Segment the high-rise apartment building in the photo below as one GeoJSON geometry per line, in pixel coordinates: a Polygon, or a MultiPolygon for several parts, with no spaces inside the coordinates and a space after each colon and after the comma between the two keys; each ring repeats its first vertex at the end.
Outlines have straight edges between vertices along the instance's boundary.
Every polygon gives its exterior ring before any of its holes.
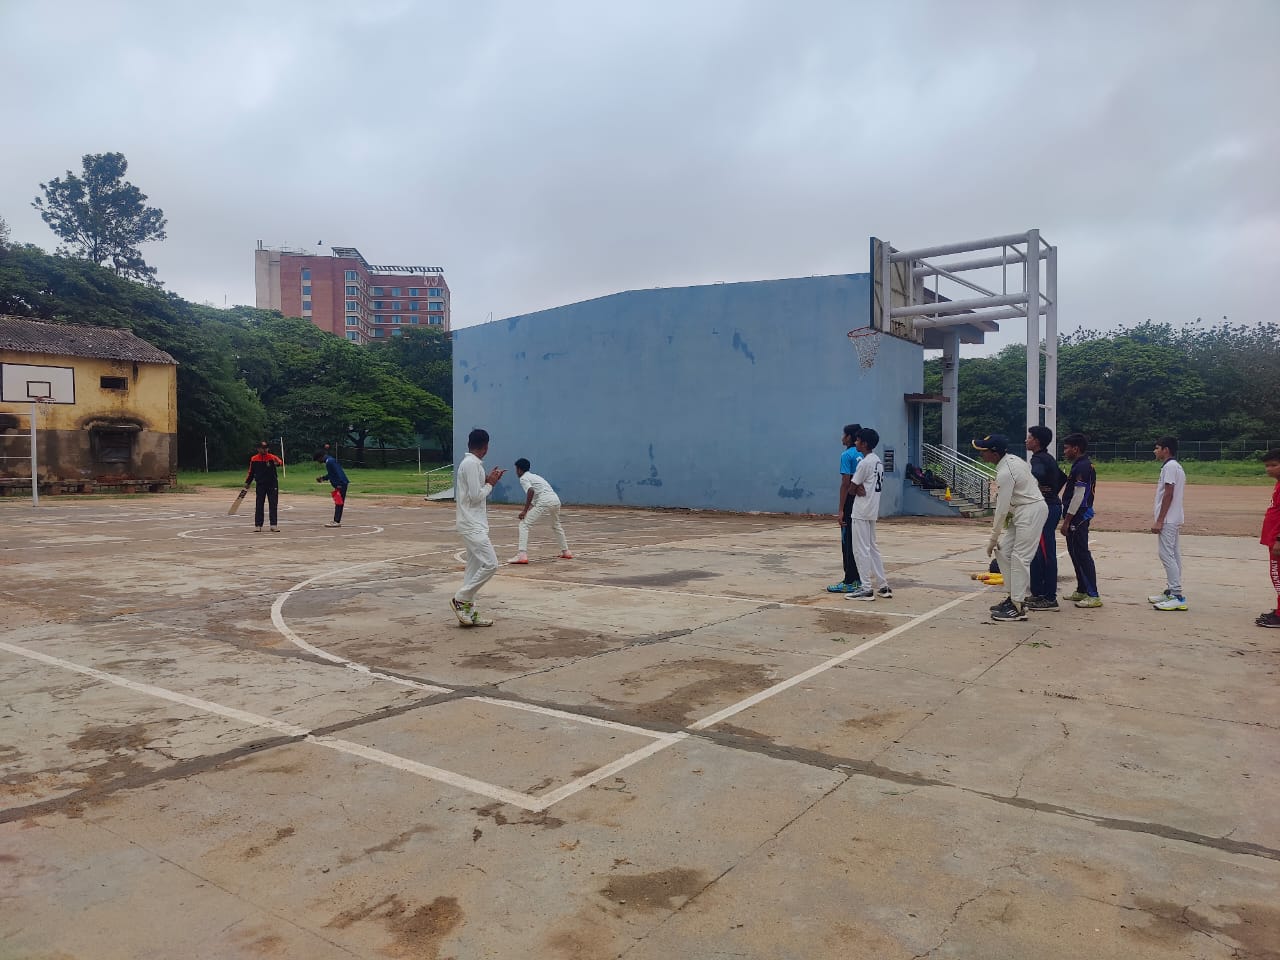
{"type": "Polygon", "coordinates": [[[332,256],[313,255],[300,251],[264,247],[260,242],[255,254],[256,306],[311,320],[319,328],[360,344],[400,334],[405,327],[420,325],[450,331],[450,293],[441,267],[422,266],[370,265],[356,248],[332,247],[332,256]]]}

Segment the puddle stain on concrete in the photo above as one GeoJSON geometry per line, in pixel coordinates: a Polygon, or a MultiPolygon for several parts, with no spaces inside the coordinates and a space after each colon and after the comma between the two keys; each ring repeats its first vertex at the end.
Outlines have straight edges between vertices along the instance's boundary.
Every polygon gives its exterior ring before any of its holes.
{"type": "Polygon", "coordinates": [[[509,819],[502,809],[507,805],[500,802],[495,802],[484,806],[473,808],[476,813],[483,817],[491,819],[497,826],[516,825],[530,825],[537,826],[547,829],[557,829],[565,825],[565,820],[551,816],[545,811],[534,813],[523,811],[517,819],[509,819]]]}
{"type": "Polygon", "coordinates": [[[1280,960],[1280,909],[1259,904],[1242,904],[1211,907],[1214,913],[1234,916],[1236,920],[1230,923],[1215,922],[1202,912],[1197,912],[1195,904],[1185,905],[1170,901],[1137,896],[1134,900],[1134,909],[1152,918],[1143,926],[1125,926],[1126,931],[1139,939],[1157,943],[1187,939],[1200,935],[1216,940],[1220,937],[1226,937],[1241,945],[1233,954],[1253,960],[1280,960]]]}
{"type": "Polygon", "coordinates": [[[647,912],[663,909],[675,909],[678,905],[676,901],[686,902],[707,885],[703,871],[683,868],[671,868],[664,871],[635,875],[615,876],[600,890],[601,894],[613,903],[636,911],[647,912]]]}
{"type": "Polygon", "coordinates": [[[412,909],[394,893],[373,904],[340,913],[326,924],[326,928],[345,930],[355,924],[367,920],[382,920],[393,939],[392,943],[381,951],[388,956],[413,960],[439,960],[441,941],[462,924],[463,914],[456,897],[437,897],[431,902],[412,909]]]}
{"type": "Polygon", "coordinates": [[[746,664],[709,658],[694,658],[648,667],[643,672],[627,675],[616,682],[622,688],[638,688],[668,678],[683,679],[683,683],[659,699],[640,703],[612,700],[604,701],[623,710],[631,712],[648,721],[656,721],[684,725],[694,712],[723,701],[731,702],[766,688],[773,682],[773,670],[761,664],[746,664]]]}
{"type": "Polygon", "coordinates": [[[358,855],[344,855],[339,858],[339,865],[346,866],[378,853],[384,853],[398,850],[415,836],[435,832],[436,827],[426,824],[421,824],[401,832],[385,842],[366,848],[358,855]]]}
{"type": "Polygon", "coordinates": [[[272,839],[250,846],[241,856],[242,860],[254,859],[262,855],[265,849],[275,846],[294,835],[295,827],[290,827],[279,828],[272,839]]]}
{"type": "MultiPolygon", "coordinates": [[[[824,610],[817,615],[815,625],[819,631],[863,636],[880,634],[888,628],[884,617],[862,613],[856,607],[848,612],[824,610]]],[[[849,607],[855,607],[850,602],[849,607]]],[[[866,604],[857,604],[861,607],[866,604]]]]}
{"type": "Polygon", "coordinates": [[[547,630],[537,635],[498,639],[496,643],[501,652],[491,650],[468,655],[455,661],[455,665],[465,668],[510,671],[521,669],[517,658],[528,660],[588,658],[617,646],[597,633],[569,628],[547,630]]]}
{"type": "Polygon", "coordinates": [[[906,711],[886,711],[878,713],[869,713],[863,716],[851,718],[843,721],[841,726],[855,730],[877,730],[889,724],[906,715],[906,711]]]}
{"type": "Polygon", "coordinates": [[[676,570],[644,575],[616,578],[608,578],[600,581],[611,585],[641,587],[670,587],[687,585],[695,581],[717,579],[720,574],[695,569],[687,570],[676,570]]]}

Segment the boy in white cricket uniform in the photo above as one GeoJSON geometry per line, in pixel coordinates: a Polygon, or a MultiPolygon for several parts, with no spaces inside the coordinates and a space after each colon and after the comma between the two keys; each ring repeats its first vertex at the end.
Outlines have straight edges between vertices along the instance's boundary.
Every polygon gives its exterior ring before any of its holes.
{"type": "Polygon", "coordinates": [[[1178,440],[1170,435],[1156,441],[1153,453],[1162,463],[1154,504],[1154,520],[1151,531],[1159,536],[1158,554],[1166,573],[1166,588],[1160,593],[1147,598],[1158,611],[1185,611],[1189,608],[1183,592],[1181,577],[1180,530],[1184,520],[1183,497],[1186,480],[1184,470],[1176,459],[1178,440]]]}
{"type": "Polygon", "coordinates": [[[873,452],[880,439],[877,431],[869,427],[863,427],[855,438],[855,448],[863,455],[854,472],[850,486],[855,495],[850,520],[852,545],[862,584],[861,589],[846,594],[846,598],[867,601],[893,598],[893,593],[887,581],[881,556],[876,539],[876,523],[878,518],[883,480],[883,466],[879,457],[873,452]]]}
{"type": "Polygon", "coordinates": [[[528,564],[527,549],[529,530],[533,523],[545,515],[550,517],[560,550],[560,559],[573,559],[560,519],[561,502],[551,485],[542,477],[530,471],[530,461],[524,457],[515,461],[517,476],[522,487],[526,492],[525,506],[519,515],[518,554],[508,562],[512,564],[528,564]]]}
{"type": "Polygon", "coordinates": [[[468,452],[458,467],[456,479],[456,527],[464,542],[467,558],[463,582],[450,603],[459,621],[465,627],[492,625],[493,621],[481,617],[473,604],[478,591],[496,572],[498,563],[494,549],[490,541],[487,517],[487,498],[505,471],[495,467],[486,474],[482,459],[488,453],[489,435],[484,429],[473,429],[468,436],[468,452]]]}
{"type": "Polygon", "coordinates": [[[992,531],[986,549],[988,557],[994,552],[1009,590],[1009,596],[990,610],[992,621],[1022,621],[1027,619],[1025,604],[1030,584],[1030,569],[1048,513],[1048,507],[1028,463],[1022,458],[1007,456],[1008,440],[1002,435],[990,435],[972,442],[973,448],[979,450],[982,460],[996,466],[997,499],[994,510],[992,531]]]}

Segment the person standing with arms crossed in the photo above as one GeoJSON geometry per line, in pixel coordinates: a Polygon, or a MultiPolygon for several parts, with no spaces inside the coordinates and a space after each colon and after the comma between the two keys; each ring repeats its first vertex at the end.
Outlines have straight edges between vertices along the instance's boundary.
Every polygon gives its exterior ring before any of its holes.
{"type": "Polygon", "coordinates": [[[464,542],[467,560],[463,581],[451,602],[452,608],[460,624],[465,627],[487,627],[493,624],[492,620],[481,617],[475,606],[475,599],[478,592],[494,575],[498,567],[496,553],[490,540],[487,516],[487,499],[505,471],[496,467],[485,473],[483,457],[487,455],[490,439],[487,430],[477,428],[469,432],[468,451],[457,469],[456,486],[456,527],[464,542]]]}
{"type": "Polygon", "coordinates": [[[1158,535],[1158,554],[1166,573],[1166,588],[1160,593],[1147,598],[1158,611],[1186,611],[1188,607],[1181,580],[1180,530],[1184,520],[1183,500],[1186,481],[1185,472],[1176,458],[1178,443],[1177,437],[1167,436],[1156,440],[1153,452],[1162,465],[1157,485],[1154,507],[1154,521],[1150,531],[1158,535]]]}
{"type": "Polygon", "coordinates": [[[264,440],[259,442],[256,454],[251,457],[247,476],[244,484],[246,488],[253,482],[255,486],[255,499],[254,532],[262,532],[264,521],[264,501],[269,507],[270,532],[279,532],[278,519],[278,505],[279,485],[277,467],[283,465],[283,461],[270,452],[268,441],[264,440]]]}
{"type": "Polygon", "coordinates": [[[1030,568],[1030,594],[1025,602],[1028,611],[1058,611],[1057,590],[1058,564],[1057,560],[1056,533],[1062,510],[1059,493],[1066,479],[1055,458],[1048,450],[1053,438],[1052,429],[1042,425],[1034,425],[1028,428],[1026,447],[1031,454],[1030,467],[1045,501],[1048,511],[1030,568]]]}
{"type": "Polygon", "coordinates": [[[1077,577],[1077,590],[1066,598],[1081,608],[1097,608],[1103,605],[1099,595],[1095,564],[1089,546],[1089,526],[1094,513],[1096,473],[1090,459],[1086,454],[1088,441],[1082,433],[1072,433],[1063,439],[1063,452],[1072,462],[1067,484],[1063,490],[1063,519],[1060,527],[1077,577]]]}
{"type": "Polygon", "coordinates": [[[333,488],[334,512],[332,521],[324,525],[333,529],[340,527],[348,490],[349,481],[342,467],[326,448],[313,453],[313,460],[324,465],[326,473],[316,478],[317,483],[329,482],[333,488]]]}
{"type": "Polygon", "coordinates": [[[840,483],[837,515],[839,519],[843,568],[842,582],[827,586],[827,593],[853,593],[861,588],[859,572],[853,547],[851,519],[853,503],[855,498],[852,488],[852,478],[863,455],[857,449],[855,441],[862,428],[857,423],[844,426],[842,436],[843,449],[840,459],[840,483]]]}

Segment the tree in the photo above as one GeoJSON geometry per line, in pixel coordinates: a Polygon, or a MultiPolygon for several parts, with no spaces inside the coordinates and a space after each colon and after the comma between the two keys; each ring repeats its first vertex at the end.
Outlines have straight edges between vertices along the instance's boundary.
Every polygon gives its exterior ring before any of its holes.
{"type": "Polygon", "coordinates": [[[0,217],[0,247],[7,245],[10,237],[10,229],[6,220],[2,217],[0,217]]]}
{"type": "Polygon", "coordinates": [[[143,242],[166,239],[166,221],[161,209],[146,206],[146,195],[123,178],[129,164],[122,153],[84,154],[82,178],[68,170],[65,176],[39,185],[45,197],[37,197],[32,204],[45,222],[68,245],[59,247],[58,253],[79,257],[99,266],[107,265],[119,276],[155,284],[155,269],[146,264],[138,248],[143,242]]]}

